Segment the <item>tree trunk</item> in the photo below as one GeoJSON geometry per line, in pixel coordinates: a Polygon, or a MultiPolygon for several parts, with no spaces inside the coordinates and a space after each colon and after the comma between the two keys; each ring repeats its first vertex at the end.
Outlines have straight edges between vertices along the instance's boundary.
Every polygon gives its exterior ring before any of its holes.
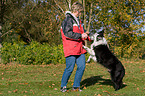
{"type": "Polygon", "coordinates": [[[3,0],[1,0],[0,3],[0,11],[1,11],[0,15],[1,13],[0,18],[0,49],[2,46],[2,30],[3,20],[5,8],[4,3],[5,5],[5,1],[3,0]]]}
{"type": "Polygon", "coordinates": [[[90,27],[92,15],[92,11],[93,3],[91,3],[90,9],[89,20],[87,29],[88,33],[90,31],[90,27]]]}
{"type": "MultiPolygon", "coordinates": [[[[83,22],[84,24],[84,28],[86,31],[86,25],[87,27],[86,20],[86,13],[85,4],[85,0],[82,0],[82,2],[84,9],[84,15],[83,13],[84,18],[83,22]]],[[[85,46],[89,45],[87,44],[87,40],[85,40],[85,46]]]]}
{"type": "Polygon", "coordinates": [[[68,0],[68,6],[69,4],[68,8],[69,6],[69,12],[71,9],[71,0],[68,0]]]}
{"type": "MultiPolygon", "coordinates": [[[[84,27],[85,27],[85,29],[87,29],[87,32],[89,32],[90,31],[91,18],[92,18],[92,7],[93,7],[93,3],[91,3],[91,5],[90,5],[89,22],[88,22],[88,27],[86,23],[86,10],[85,10],[85,0],[83,0],[83,6],[84,6],[84,27]],[[86,26],[87,26],[87,27],[86,26]]],[[[88,46],[88,44],[87,44],[87,40],[85,40],[85,45],[88,46]]]]}
{"type": "Polygon", "coordinates": [[[85,0],[83,0],[84,13],[83,16],[84,14],[84,27],[86,30],[86,13],[85,4],[85,0]]]}
{"type": "Polygon", "coordinates": [[[84,0],[77,0],[81,3],[84,3],[82,1],[84,0]]]}
{"type": "Polygon", "coordinates": [[[0,49],[2,46],[2,23],[0,23],[0,49]]]}

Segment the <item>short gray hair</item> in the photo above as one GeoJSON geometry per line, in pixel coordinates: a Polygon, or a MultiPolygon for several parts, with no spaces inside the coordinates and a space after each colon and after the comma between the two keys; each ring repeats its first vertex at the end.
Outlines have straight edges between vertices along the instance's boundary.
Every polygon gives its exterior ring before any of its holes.
{"type": "Polygon", "coordinates": [[[73,3],[71,11],[73,12],[80,11],[78,10],[83,11],[83,5],[77,1],[73,3]]]}

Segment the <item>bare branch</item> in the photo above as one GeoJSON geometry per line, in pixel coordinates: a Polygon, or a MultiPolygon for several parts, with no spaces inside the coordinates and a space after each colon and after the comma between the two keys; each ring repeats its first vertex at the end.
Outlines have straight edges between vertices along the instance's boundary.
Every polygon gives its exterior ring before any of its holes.
{"type": "MultiPolygon", "coordinates": [[[[52,8],[55,8],[53,9],[58,10],[57,12],[61,14],[63,13],[59,10],[54,6],[52,4],[52,8]]],[[[63,14],[63,15],[64,15],[65,14],[63,14]]]]}
{"type": "Polygon", "coordinates": [[[84,14],[84,27],[86,30],[86,24],[87,26],[86,21],[86,13],[85,4],[85,0],[83,0],[84,13],[83,16],[84,14]]]}
{"type": "Polygon", "coordinates": [[[11,32],[13,31],[11,30],[9,30],[9,31],[3,34],[2,34],[1,38],[2,37],[5,35],[10,33],[11,32]]]}
{"type": "Polygon", "coordinates": [[[71,10],[71,0],[68,0],[69,10],[71,10]]]}
{"type": "Polygon", "coordinates": [[[60,9],[63,13],[65,13],[63,9],[59,6],[57,2],[54,0],[54,1],[56,4],[60,9]]]}
{"type": "Polygon", "coordinates": [[[92,11],[93,3],[91,3],[90,9],[89,20],[87,30],[88,32],[90,28],[90,26],[92,15],[92,11]]]}
{"type": "Polygon", "coordinates": [[[25,28],[24,27],[26,35],[28,36],[29,42],[31,42],[32,41],[30,37],[30,36],[25,28]]]}

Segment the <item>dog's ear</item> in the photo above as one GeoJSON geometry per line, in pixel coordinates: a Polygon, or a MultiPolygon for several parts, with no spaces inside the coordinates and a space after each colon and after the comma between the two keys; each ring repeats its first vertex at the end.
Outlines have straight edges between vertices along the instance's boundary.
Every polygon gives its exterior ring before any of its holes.
{"type": "Polygon", "coordinates": [[[89,33],[90,40],[94,40],[94,33],[89,33]]]}
{"type": "Polygon", "coordinates": [[[104,30],[103,30],[99,32],[98,33],[100,37],[104,37],[104,30]]]}
{"type": "Polygon", "coordinates": [[[91,32],[90,31],[89,36],[93,36],[95,34],[91,32]]]}

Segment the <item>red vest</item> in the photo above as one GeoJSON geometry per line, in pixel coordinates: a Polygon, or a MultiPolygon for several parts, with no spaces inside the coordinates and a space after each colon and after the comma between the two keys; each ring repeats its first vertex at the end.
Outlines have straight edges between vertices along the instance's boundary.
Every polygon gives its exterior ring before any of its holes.
{"type": "MultiPolygon", "coordinates": [[[[75,40],[73,40],[65,36],[63,32],[62,27],[61,30],[63,45],[64,53],[65,57],[67,57],[71,55],[80,55],[86,53],[86,51],[84,48],[83,50],[84,40],[80,38],[81,39],[75,40]]],[[[80,21],[80,25],[79,28],[77,24],[73,24],[73,32],[79,33],[83,34],[84,32],[83,26],[82,25],[80,21]]]]}

